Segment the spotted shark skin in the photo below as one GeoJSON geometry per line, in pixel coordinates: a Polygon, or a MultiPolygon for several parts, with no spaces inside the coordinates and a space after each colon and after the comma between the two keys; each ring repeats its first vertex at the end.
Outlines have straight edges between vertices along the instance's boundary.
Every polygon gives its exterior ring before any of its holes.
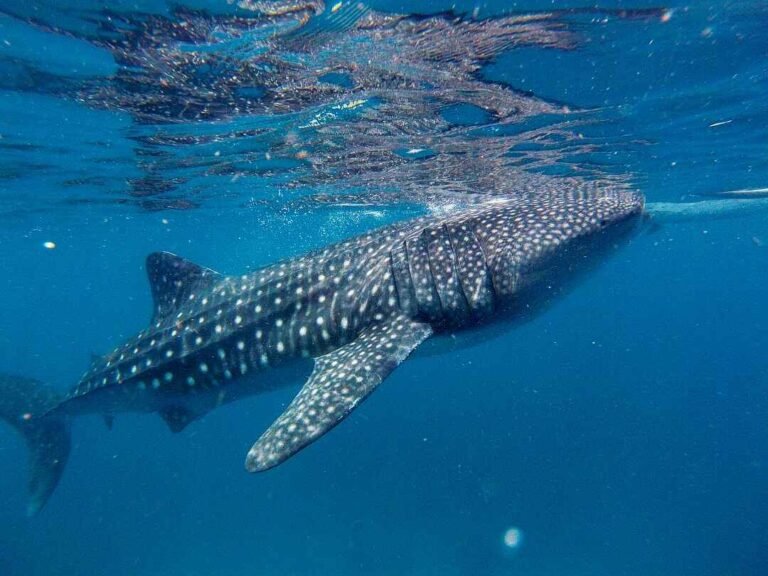
{"type": "Polygon", "coordinates": [[[295,399],[248,451],[246,469],[259,472],[277,465],[334,427],[377,387],[414,350],[429,337],[487,323],[523,319],[545,306],[636,228],[645,204],[641,195],[610,190],[603,193],[564,193],[522,198],[501,198],[445,216],[431,216],[395,224],[241,276],[224,276],[168,253],[153,253],[146,261],[155,307],[151,326],[95,363],[69,393],[47,413],[50,418],[84,413],[157,412],[175,432],[219,405],[287,383],[275,376],[284,366],[307,370],[314,359],[314,369],[295,399]]]}

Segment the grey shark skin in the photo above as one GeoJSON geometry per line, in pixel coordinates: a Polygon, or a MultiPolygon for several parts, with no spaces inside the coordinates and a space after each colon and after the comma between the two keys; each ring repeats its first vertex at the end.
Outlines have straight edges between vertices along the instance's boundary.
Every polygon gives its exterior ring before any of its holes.
{"type": "Polygon", "coordinates": [[[155,304],[151,326],[95,363],[71,392],[40,419],[61,419],[80,412],[110,415],[123,411],[157,412],[177,432],[218,405],[288,383],[314,359],[314,368],[297,396],[247,453],[246,468],[250,471],[266,470],[280,463],[332,428],[368,396],[418,345],[431,336],[498,321],[523,321],[545,306],[635,230],[643,212],[644,198],[634,193],[612,191],[586,194],[553,194],[523,198],[502,198],[446,216],[421,218],[389,226],[243,276],[226,277],[166,252],[149,255],[147,269],[155,304]]]}

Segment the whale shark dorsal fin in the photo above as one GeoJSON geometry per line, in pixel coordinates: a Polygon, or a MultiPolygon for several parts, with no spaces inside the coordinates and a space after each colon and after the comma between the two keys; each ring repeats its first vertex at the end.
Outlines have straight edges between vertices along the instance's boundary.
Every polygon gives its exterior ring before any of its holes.
{"type": "Polygon", "coordinates": [[[200,266],[169,252],[154,252],[147,257],[146,268],[154,302],[153,323],[162,320],[176,310],[180,305],[196,295],[199,291],[208,289],[224,276],[208,268],[200,266]]]}
{"type": "Polygon", "coordinates": [[[431,326],[400,315],[366,329],[353,341],[317,359],[312,374],[286,410],[270,427],[251,448],[246,459],[246,468],[252,472],[265,470],[277,465],[318,438],[337,424],[363,400],[422,342],[432,334],[431,326]]]}

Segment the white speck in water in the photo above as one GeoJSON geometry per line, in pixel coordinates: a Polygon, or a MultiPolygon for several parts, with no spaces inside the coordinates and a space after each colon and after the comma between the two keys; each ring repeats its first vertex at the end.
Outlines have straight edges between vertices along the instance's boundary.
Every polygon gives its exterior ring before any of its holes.
{"type": "Polygon", "coordinates": [[[521,529],[516,527],[509,527],[505,532],[503,536],[503,542],[505,546],[512,549],[516,549],[520,547],[522,543],[523,539],[523,533],[521,529]]]}

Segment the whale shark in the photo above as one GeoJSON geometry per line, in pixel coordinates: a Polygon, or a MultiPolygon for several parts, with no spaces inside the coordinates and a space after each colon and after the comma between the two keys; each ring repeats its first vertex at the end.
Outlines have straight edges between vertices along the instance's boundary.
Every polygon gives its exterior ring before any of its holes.
{"type": "Polygon", "coordinates": [[[179,432],[220,405],[305,380],[296,397],[249,449],[244,465],[249,472],[263,471],[278,465],[329,431],[362,403],[423,341],[491,325],[512,324],[529,319],[545,308],[639,229],[644,213],[644,197],[636,192],[610,190],[496,198],[443,216],[426,216],[394,224],[240,276],[227,276],[168,252],[150,253],[145,264],[154,304],[149,326],[105,356],[98,358],[70,391],[61,395],[38,381],[8,376],[0,377],[0,415],[24,436],[31,455],[29,514],[39,512],[53,492],[65,466],[69,450],[69,421],[78,414],[102,414],[108,422],[119,412],[157,413],[173,432],[179,432]]]}

